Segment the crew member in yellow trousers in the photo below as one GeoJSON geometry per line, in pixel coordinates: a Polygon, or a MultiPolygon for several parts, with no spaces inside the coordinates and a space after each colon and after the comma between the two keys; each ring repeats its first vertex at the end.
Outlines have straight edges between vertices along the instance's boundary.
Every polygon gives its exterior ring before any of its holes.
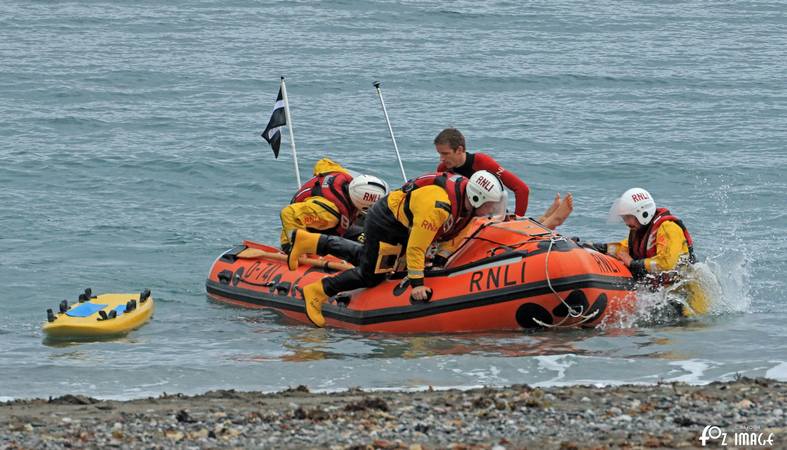
{"type": "MultiPolygon", "coordinates": [[[[591,244],[593,248],[619,258],[630,270],[635,279],[642,280],[647,277],[659,285],[669,285],[674,281],[671,276],[681,270],[689,267],[696,262],[692,239],[683,222],[664,208],[657,208],[655,202],[647,191],[641,188],[633,188],[626,191],[612,206],[609,217],[611,222],[624,222],[630,230],[628,238],[616,243],[602,244],[591,244]]],[[[683,308],[682,313],[687,316],[706,313],[709,309],[709,300],[700,287],[690,280],[686,285],[689,308],[683,308]]]]}
{"type": "Polygon", "coordinates": [[[490,172],[483,170],[475,173],[468,179],[459,175],[446,173],[428,174],[410,181],[400,189],[392,192],[374,205],[367,214],[364,226],[365,239],[360,251],[355,252],[347,239],[306,232],[299,230],[294,233],[293,246],[288,258],[289,269],[297,269],[299,256],[307,253],[332,254],[352,262],[355,268],[304,286],[303,290],[308,318],[319,328],[326,324],[322,312],[322,306],[328,298],[340,292],[365,287],[372,287],[383,281],[387,273],[394,271],[399,257],[404,247],[412,299],[418,301],[428,301],[432,290],[424,285],[424,270],[427,250],[433,242],[449,241],[466,226],[474,216],[504,212],[505,208],[502,184],[498,178],[490,172]]]}
{"type": "Polygon", "coordinates": [[[370,175],[361,175],[353,177],[344,167],[325,157],[316,163],[313,172],[314,177],[302,185],[292,199],[290,204],[282,209],[280,215],[282,230],[280,240],[282,249],[289,252],[290,244],[290,237],[296,229],[306,230],[342,236],[349,230],[360,212],[364,212],[375,202],[387,194],[387,184],[378,178],[370,175]]]}

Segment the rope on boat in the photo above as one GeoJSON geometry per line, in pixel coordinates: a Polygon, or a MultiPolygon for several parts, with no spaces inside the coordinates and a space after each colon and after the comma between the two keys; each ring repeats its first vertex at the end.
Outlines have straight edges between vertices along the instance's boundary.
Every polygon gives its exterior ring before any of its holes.
{"type": "Polygon", "coordinates": [[[567,314],[558,324],[547,324],[534,317],[531,319],[540,326],[547,328],[554,328],[561,327],[570,318],[581,318],[580,322],[575,322],[564,326],[573,326],[582,324],[589,321],[597,316],[600,311],[596,310],[588,315],[583,315],[584,309],[583,305],[578,305],[579,310],[577,311],[562,298],[552,285],[549,273],[549,257],[552,251],[552,247],[556,241],[567,241],[565,237],[553,234],[549,239],[549,246],[545,258],[545,277],[549,288],[554,295],[559,299],[561,303],[567,307],[567,314]]]}

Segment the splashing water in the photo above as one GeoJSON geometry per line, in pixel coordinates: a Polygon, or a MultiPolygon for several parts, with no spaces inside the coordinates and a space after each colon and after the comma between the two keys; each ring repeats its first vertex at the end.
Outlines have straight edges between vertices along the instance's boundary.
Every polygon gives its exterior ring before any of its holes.
{"type": "Polygon", "coordinates": [[[736,258],[709,259],[705,262],[699,262],[693,265],[683,275],[682,279],[673,285],[654,291],[648,286],[642,285],[636,290],[635,309],[630,313],[601,324],[601,328],[633,328],[647,326],[671,324],[686,319],[679,312],[680,308],[694,309],[688,298],[698,292],[708,300],[707,312],[701,316],[716,316],[749,311],[751,302],[746,283],[748,276],[746,255],[738,254],[736,258]]]}
{"type": "MultiPolygon", "coordinates": [[[[751,312],[752,296],[752,268],[756,263],[753,255],[757,254],[754,250],[754,242],[744,239],[747,229],[752,226],[745,219],[725,221],[722,226],[710,226],[704,231],[710,235],[703,240],[706,252],[713,251],[703,262],[695,264],[692,274],[711,298],[711,313],[717,315],[728,313],[751,312]],[[709,250],[708,246],[716,243],[715,248],[709,250]]],[[[709,187],[710,197],[714,199],[713,205],[725,216],[729,216],[737,208],[730,198],[733,187],[726,175],[720,174],[713,180],[703,179],[700,184],[709,187]]]]}
{"type": "Polygon", "coordinates": [[[738,252],[731,252],[730,256],[718,259],[709,259],[705,262],[696,264],[694,273],[703,290],[710,295],[711,303],[711,313],[718,315],[729,313],[749,312],[752,301],[749,290],[750,283],[749,260],[745,254],[738,252]]]}

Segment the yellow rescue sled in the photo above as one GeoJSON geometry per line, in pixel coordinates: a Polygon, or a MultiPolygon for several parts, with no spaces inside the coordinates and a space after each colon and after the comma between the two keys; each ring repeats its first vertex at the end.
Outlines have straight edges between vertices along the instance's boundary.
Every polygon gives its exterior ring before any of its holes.
{"type": "Polygon", "coordinates": [[[84,294],[79,295],[79,302],[71,305],[65,300],[60,303],[58,313],[54,313],[52,309],[47,309],[47,319],[42,328],[48,338],[92,338],[123,335],[143,325],[152,316],[154,309],[154,303],[149,290],[145,290],[137,294],[112,293],[93,296],[90,289],[86,289],[84,294]]]}

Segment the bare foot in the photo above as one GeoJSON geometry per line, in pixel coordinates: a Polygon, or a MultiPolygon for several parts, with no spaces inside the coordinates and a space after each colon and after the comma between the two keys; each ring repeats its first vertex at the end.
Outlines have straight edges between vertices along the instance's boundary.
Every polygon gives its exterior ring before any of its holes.
{"type": "Polygon", "coordinates": [[[544,226],[550,229],[554,229],[564,223],[573,210],[573,195],[569,192],[560,204],[557,209],[542,222],[544,226]]]}
{"type": "Polygon", "coordinates": [[[561,201],[560,193],[556,193],[555,200],[554,198],[553,202],[547,210],[543,215],[539,217],[538,222],[542,223],[551,215],[555,212],[559,206],[561,201]]]}

